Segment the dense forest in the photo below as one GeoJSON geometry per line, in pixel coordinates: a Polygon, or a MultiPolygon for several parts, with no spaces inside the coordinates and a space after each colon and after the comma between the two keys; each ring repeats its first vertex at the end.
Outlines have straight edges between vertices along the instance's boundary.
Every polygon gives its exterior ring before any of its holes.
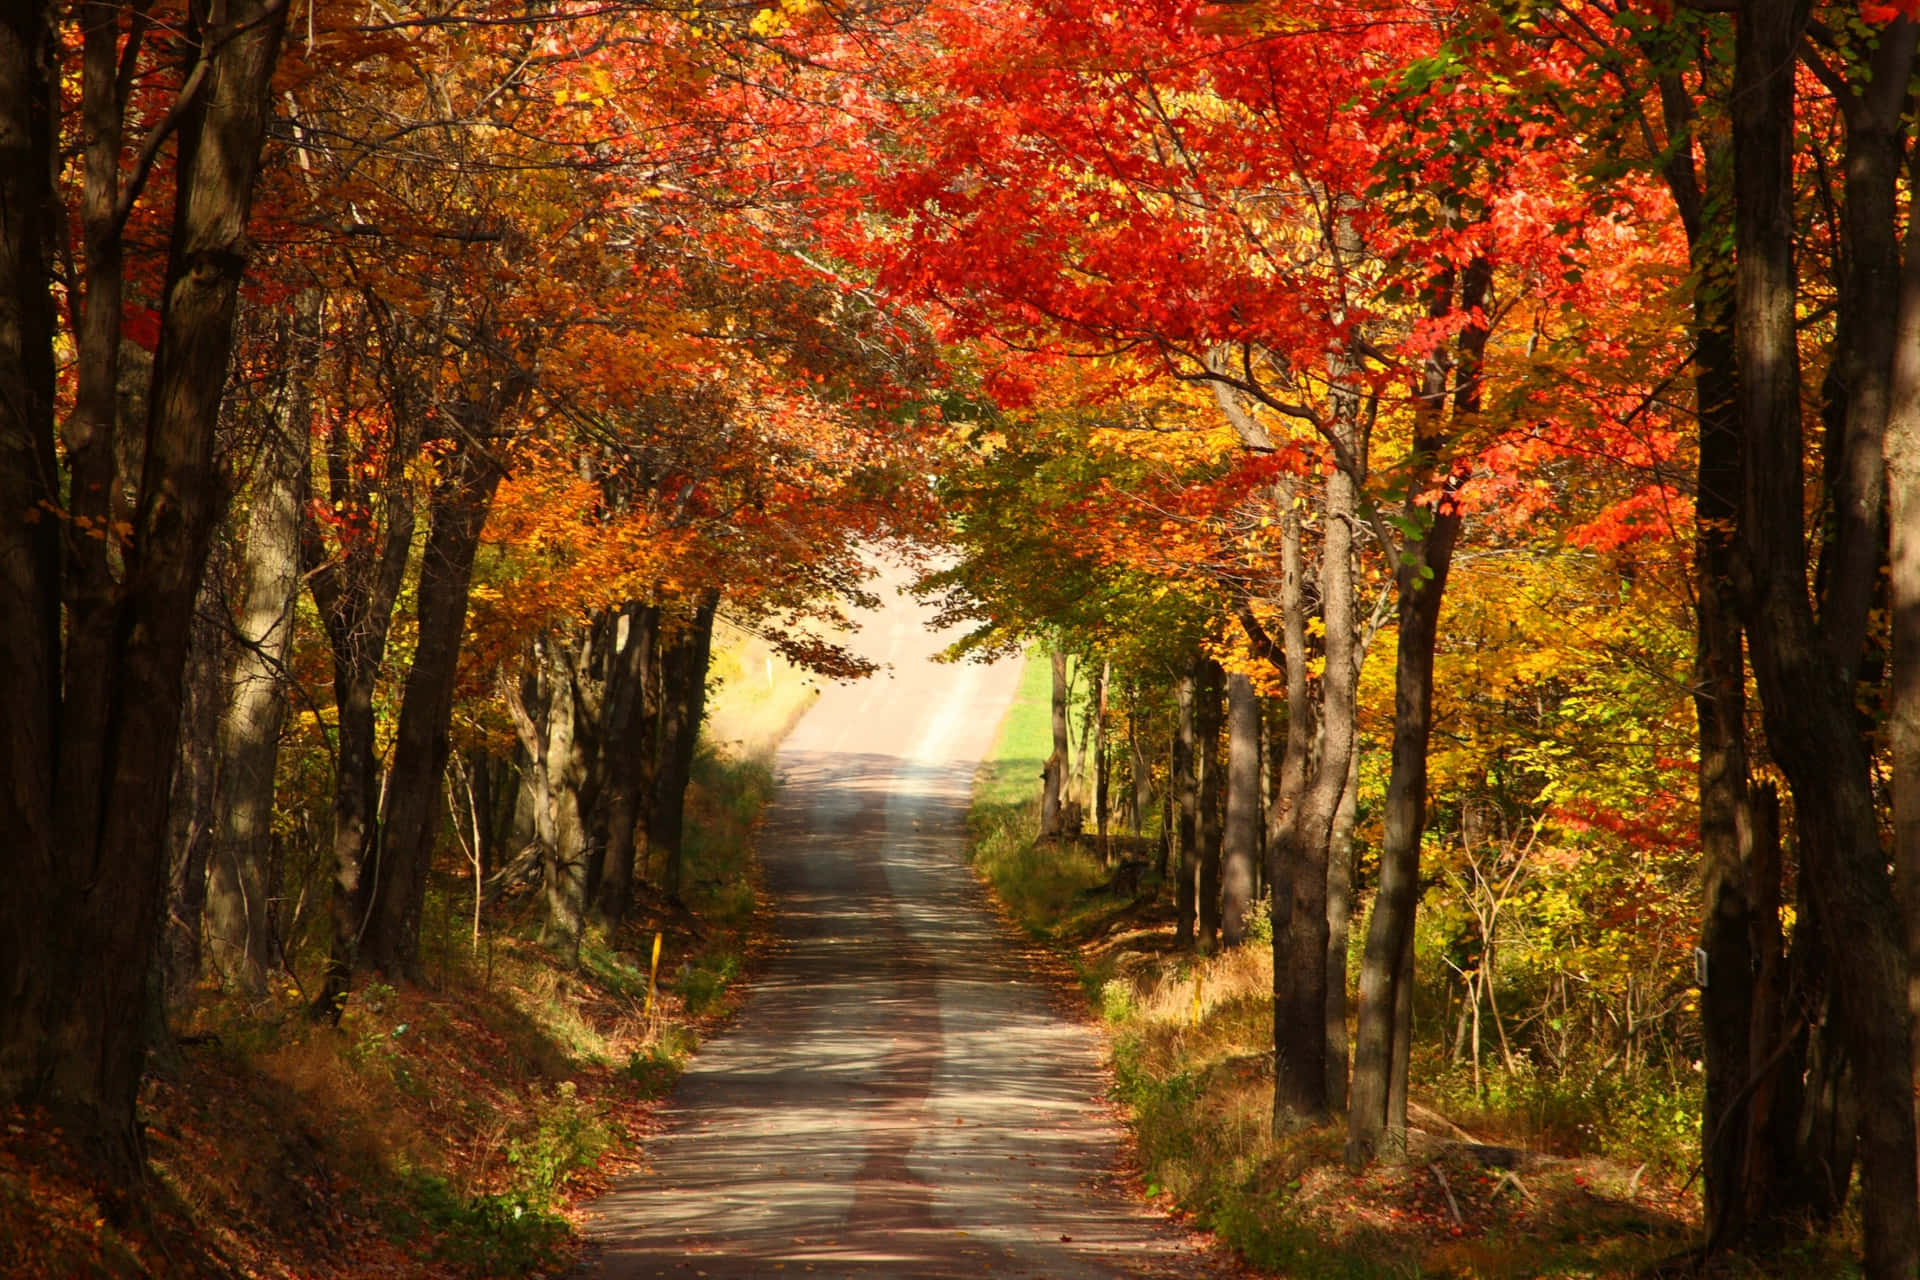
{"type": "Polygon", "coordinates": [[[1920,1274],[1920,221],[1912,218],[1920,22],[1901,4],[1269,0],[681,3],[0,0],[0,985],[0,1102],[62,1132],[106,1184],[141,1198],[146,1069],[211,1004],[335,1024],[359,989],[423,981],[423,935],[507,917],[567,963],[636,913],[682,911],[686,803],[719,623],[827,679],[870,674],[839,637],[881,542],[925,549],[920,589],[961,632],[953,657],[1050,653],[1056,692],[1040,834],[1089,838],[1170,898],[1181,948],[1271,947],[1273,1131],[1337,1129],[1349,1169],[1405,1157],[1417,1010],[1471,1075],[1626,1076],[1682,1096],[1704,1215],[1697,1257],[1780,1254],[1837,1228],[1876,1280],[1920,1274]]]}

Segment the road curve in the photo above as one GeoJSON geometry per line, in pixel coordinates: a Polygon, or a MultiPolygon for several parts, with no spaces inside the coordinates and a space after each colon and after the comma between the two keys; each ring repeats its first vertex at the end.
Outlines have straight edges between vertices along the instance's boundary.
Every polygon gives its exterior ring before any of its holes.
{"type": "Polygon", "coordinates": [[[732,1026],[704,1048],[673,1094],[646,1173],[596,1202],[588,1230],[601,1280],[695,1277],[1018,1277],[1059,1280],[1204,1274],[1182,1236],[1110,1184],[1121,1137],[1096,1102],[1102,1087],[1095,1036],[1055,1013],[964,864],[964,820],[972,777],[1012,696],[1019,665],[936,665],[921,608],[895,595],[888,575],[883,609],[865,618],[856,646],[890,670],[864,682],[830,687],[789,738],[776,763],[782,789],[759,843],[782,945],[732,1026]]]}

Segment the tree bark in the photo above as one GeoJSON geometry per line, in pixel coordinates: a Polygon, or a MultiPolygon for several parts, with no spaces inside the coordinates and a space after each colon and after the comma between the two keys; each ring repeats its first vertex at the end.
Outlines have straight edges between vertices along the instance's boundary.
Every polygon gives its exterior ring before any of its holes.
{"type": "Polygon", "coordinates": [[[1199,789],[1196,832],[1198,860],[1196,943],[1205,951],[1214,951],[1219,937],[1221,906],[1222,811],[1225,787],[1220,758],[1224,674],[1216,661],[1202,656],[1195,678],[1195,764],[1199,789]]]}
{"type": "Polygon", "coordinates": [[[183,1007],[200,975],[202,920],[207,899],[209,855],[213,845],[216,808],[216,780],[220,765],[219,739],[226,632],[218,615],[222,607],[215,571],[208,573],[198,597],[182,684],[182,710],[168,809],[169,867],[166,928],[162,946],[161,990],[165,1007],[158,1011],[154,1026],[164,1029],[166,1008],[183,1007]]]}
{"type": "MultiPolygon", "coordinates": [[[[1432,721],[1432,676],[1440,609],[1462,518],[1451,502],[1452,477],[1442,478],[1440,495],[1429,504],[1420,491],[1433,482],[1447,438],[1447,395],[1450,371],[1454,386],[1452,408],[1456,421],[1479,411],[1481,361],[1488,332],[1483,323],[1471,322],[1459,333],[1457,367],[1451,371],[1443,348],[1428,361],[1415,428],[1412,475],[1404,516],[1420,533],[1407,539],[1395,570],[1399,622],[1396,646],[1394,735],[1384,812],[1380,875],[1363,954],[1348,1113],[1347,1163],[1357,1169],[1383,1154],[1397,1159],[1405,1150],[1404,1088],[1395,1089],[1396,1059],[1404,1063],[1411,1011],[1410,992],[1400,990],[1411,975],[1414,920],[1419,894],[1419,857],[1426,816],[1427,751],[1432,721]]],[[[1491,284],[1491,264],[1477,257],[1460,273],[1460,310],[1477,314],[1491,284]]],[[[1438,319],[1454,310],[1453,281],[1445,276],[1434,284],[1429,310],[1438,319]]]]}
{"type": "Polygon", "coordinates": [[[1359,752],[1349,753],[1348,775],[1334,821],[1327,868],[1327,915],[1328,927],[1325,1016],[1325,1056],[1326,1089],[1329,1112],[1344,1110],[1347,1102],[1349,1055],[1347,981],[1354,873],[1353,835],[1357,803],[1359,752]]]}
{"type": "Polygon", "coordinates": [[[1249,676],[1236,671],[1226,679],[1228,754],[1226,774],[1226,813],[1222,854],[1222,939],[1225,946],[1238,946],[1245,940],[1248,913],[1253,905],[1257,862],[1260,855],[1260,751],[1261,721],[1258,697],[1249,676]]]}
{"type": "MultiPolygon", "coordinates": [[[[54,535],[33,528],[59,502],[51,427],[51,322],[47,264],[55,72],[46,9],[31,5],[0,6],[0,329],[0,609],[8,664],[6,778],[1,783],[9,891],[0,916],[0,970],[8,987],[0,1004],[0,1101],[47,1105],[80,1141],[96,1143],[107,1167],[128,1178],[141,1162],[133,1111],[144,1059],[146,1027],[133,1012],[145,1007],[164,904],[167,801],[188,634],[220,496],[213,445],[247,247],[245,233],[285,9],[239,0],[220,29],[184,33],[205,55],[203,86],[179,116],[174,210],[138,498],[114,551],[123,568],[104,645],[61,646],[64,584],[54,535]]],[[[67,627],[92,622],[69,613],[67,627]]]]}
{"type": "Polygon", "coordinates": [[[1050,650],[1051,681],[1050,704],[1052,751],[1043,767],[1040,830],[1041,839],[1055,839],[1063,835],[1069,748],[1067,654],[1057,646],[1050,650]]]}
{"type": "Polygon", "coordinates": [[[705,684],[719,594],[711,589],[702,596],[691,615],[664,647],[661,664],[662,686],[658,756],[659,764],[648,825],[649,852],[663,861],[663,879],[669,895],[678,900],[683,890],[683,843],[685,793],[690,780],[698,734],[705,712],[705,684]]]}
{"type": "MultiPolygon", "coordinates": [[[[302,521],[302,563],[331,651],[337,727],[331,845],[333,867],[328,961],[311,1010],[314,1017],[338,1021],[352,980],[365,914],[363,875],[376,834],[379,776],[374,698],[394,609],[404,576],[414,529],[414,507],[403,476],[389,475],[384,523],[378,536],[357,539],[336,558],[327,556],[311,515],[302,521]]],[[[357,489],[342,427],[335,426],[328,452],[330,489],[338,502],[357,489]]]]}
{"type": "Polygon", "coordinates": [[[482,439],[468,438],[457,441],[430,499],[431,523],[420,569],[416,603],[417,645],[406,679],[395,738],[386,812],[381,831],[361,959],[386,974],[418,982],[421,918],[439,819],[441,783],[447,764],[451,718],[475,555],[504,467],[482,439]]]}
{"type": "MultiPolygon", "coordinates": [[[[1888,591],[1891,620],[1891,679],[1888,733],[1892,759],[1889,783],[1893,813],[1893,863],[1901,908],[1908,971],[1906,996],[1916,1078],[1920,1078],[1920,220],[1909,218],[1905,239],[1891,365],[1888,420],[1884,447],[1889,499],[1888,591]]],[[[1920,147],[1909,155],[1909,188],[1920,173],[1920,147]]]]}
{"type": "MultiPolygon", "coordinates": [[[[1290,828],[1280,878],[1289,888],[1285,910],[1276,910],[1274,933],[1275,969],[1275,1131],[1284,1132],[1320,1122],[1330,1113],[1326,1059],[1329,925],[1327,893],[1333,829],[1346,785],[1357,729],[1357,644],[1352,576],[1352,530],[1357,488],[1354,477],[1337,469],[1328,477],[1320,575],[1325,657],[1319,710],[1319,751],[1290,828]]],[[[1356,403],[1344,394],[1335,416],[1343,443],[1351,450],[1357,445],[1356,403]]]]}
{"type": "Polygon", "coordinates": [[[262,443],[252,480],[251,506],[242,557],[243,605],[234,626],[236,654],[229,676],[221,728],[221,767],[215,837],[207,881],[206,942],[211,968],[224,985],[255,994],[263,992],[272,944],[268,901],[276,770],[287,696],[283,676],[291,644],[300,578],[300,530],[310,471],[310,378],[317,360],[321,298],[317,290],[304,291],[295,301],[281,411],[262,443]]]}
{"type": "Polygon", "coordinates": [[[594,895],[595,919],[606,928],[616,926],[630,909],[636,865],[644,866],[645,818],[654,783],[656,752],[654,729],[659,719],[658,686],[652,677],[659,611],[656,607],[631,604],[622,613],[612,666],[619,686],[609,698],[608,724],[602,750],[606,777],[603,786],[606,821],[606,844],[601,876],[594,895]]]}
{"type": "Polygon", "coordinates": [[[1810,905],[1825,937],[1847,939],[1847,981],[1833,983],[1833,1005],[1858,1096],[1866,1275],[1872,1280],[1910,1279],[1920,1265],[1920,1186],[1917,1182],[1905,938],[1879,839],[1865,751],[1856,725],[1852,681],[1858,657],[1844,660],[1822,640],[1844,639],[1844,620],[1824,638],[1813,617],[1805,582],[1803,443],[1796,331],[1797,289],[1793,244],[1794,67],[1809,11],[1804,0],[1776,3],[1742,0],[1737,11],[1735,73],[1730,101],[1735,165],[1736,345],[1740,371],[1738,397],[1747,458],[1741,533],[1751,580],[1742,583],[1743,609],[1768,742],[1792,789],[1810,905]]]}
{"type": "Polygon", "coordinates": [[[1170,804],[1178,811],[1174,824],[1176,880],[1176,945],[1184,949],[1195,946],[1197,930],[1197,902],[1199,790],[1196,768],[1196,664],[1175,680],[1176,719],[1170,758],[1170,804]]]}
{"type": "Polygon", "coordinates": [[[1097,680],[1093,710],[1095,732],[1094,736],[1095,784],[1094,804],[1097,842],[1100,860],[1104,866],[1110,859],[1109,833],[1109,794],[1110,772],[1108,729],[1108,708],[1112,661],[1102,658],[1097,680]]]}

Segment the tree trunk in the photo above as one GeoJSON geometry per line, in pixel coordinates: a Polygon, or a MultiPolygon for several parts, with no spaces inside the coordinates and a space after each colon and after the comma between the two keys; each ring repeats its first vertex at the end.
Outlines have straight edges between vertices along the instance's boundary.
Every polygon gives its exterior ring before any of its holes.
{"type": "Polygon", "coordinates": [[[670,896],[678,900],[683,888],[683,844],[685,796],[705,707],[705,683],[719,592],[709,590],[664,648],[661,664],[662,684],[657,775],[648,825],[649,851],[663,861],[663,880],[670,896]]]}
{"type": "MultiPolygon", "coordinates": [[[[405,573],[414,527],[414,511],[403,477],[393,477],[388,490],[386,517],[378,538],[358,539],[338,557],[328,557],[311,515],[302,521],[302,560],[307,581],[330,645],[337,722],[331,844],[333,879],[329,910],[330,946],[323,981],[310,1009],[314,1017],[338,1021],[351,984],[365,912],[363,873],[377,831],[379,771],[374,700],[394,608],[405,573]]],[[[352,463],[339,427],[329,445],[330,491],[349,492],[352,463]]]]}
{"type": "MultiPolygon", "coordinates": [[[[1395,1061],[1405,1059],[1411,1001],[1399,988],[1412,970],[1412,938],[1419,893],[1419,856],[1425,821],[1428,744],[1432,720],[1432,670],[1443,594],[1461,518],[1451,503],[1452,477],[1431,507],[1418,501],[1425,483],[1410,483],[1404,518],[1422,532],[1407,539],[1395,570],[1399,625],[1396,648],[1394,735],[1384,809],[1380,877],[1363,954],[1349,1101],[1346,1159],[1350,1167],[1361,1167],[1383,1154],[1397,1159],[1405,1150],[1404,1089],[1394,1089],[1395,1061]]],[[[1418,479],[1430,474],[1445,443],[1445,415],[1449,372],[1444,350],[1437,350],[1428,363],[1415,431],[1413,472],[1418,479]]],[[[1456,419],[1477,413],[1480,399],[1479,372],[1488,330],[1472,323],[1460,333],[1453,410],[1456,419]]],[[[1473,314],[1481,307],[1492,279],[1489,263],[1477,257],[1464,269],[1459,309],[1473,314]]],[[[1453,310],[1452,280],[1436,280],[1429,310],[1438,319],[1453,310]]]]}
{"type": "MultiPolygon", "coordinates": [[[[1338,469],[1327,479],[1327,511],[1321,552],[1321,590],[1325,659],[1319,710],[1319,754],[1296,810],[1276,882],[1289,886],[1285,910],[1276,910],[1274,933],[1275,973],[1274,1045],[1275,1057],[1275,1131],[1282,1132],[1321,1122],[1329,1113],[1326,1060],[1329,925],[1327,891],[1333,829],[1345,790],[1357,727],[1357,644],[1352,577],[1352,526],[1357,488],[1352,477],[1338,469]]],[[[1336,418],[1343,442],[1351,449],[1357,445],[1357,405],[1350,394],[1342,394],[1336,418]]]]}
{"type": "MultiPolygon", "coordinates": [[[[1891,680],[1888,733],[1892,759],[1889,784],[1893,813],[1893,862],[1903,918],[1904,944],[1908,966],[1906,995],[1916,1077],[1920,1079],[1920,220],[1908,218],[1891,367],[1890,407],[1885,443],[1889,506],[1888,590],[1891,621],[1891,680]]],[[[1909,187],[1920,174],[1920,147],[1909,156],[1909,187]]]]}
{"type": "Polygon", "coordinates": [[[630,909],[636,865],[644,866],[645,818],[654,783],[656,750],[654,730],[659,720],[658,686],[652,677],[659,611],[656,607],[631,604],[623,612],[614,661],[620,687],[609,699],[608,727],[603,748],[605,775],[603,794],[606,814],[606,846],[600,880],[595,893],[595,918],[604,927],[615,927],[630,909]]]}
{"type": "Polygon", "coordinates": [[[1228,750],[1226,812],[1222,856],[1222,938],[1225,946],[1239,946],[1245,939],[1248,914],[1254,902],[1256,867],[1260,852],[1260,753],[1261,719],[1258,697],[1248,674],[1234,672],[1226,680],[1228,750]]]}
{"type": "Polygon", "coordinates": [[[1040,835],[1042,839],[1062,837],[1066,801],[1069,743],[1067,657],[1063,649],[1056,647],[1050,651],[1051,679],[1050,699],[1052,752],[1043,766],[1040,835]]]}
{"type": "Polygon", "coordinates": [[[1334,822],[1327,867],[1327,912],[1328,928],[1325,1013],[1326,1065],[1326,1089],[1329,1112],[1338,1112],[1346,1107],[1349,1058],[1347,983],[1354,873],[1353,838],[1357,801],[1359,752],[1349,754],[1348,775],[1334,822]]]}
{"type": "Polygon", "coordinates": [[[1097,845],[1103,866],[1110,861],[1109,829],[1109,794],[1110,772],[1108,722],[1108,708],[1111,673],[1111,661],[1103,658],[1099,672],[1094,703],[1095,729],[1095,792],[1094,801],[1097,845]]]}
{"type": "Polygon", "coordinates": [[[1196,677],[1192,669],[1175,679],[1176,718],[1170,757],[1170,807],[1178,811],[1174,826],[1176,850],[1176,945],[1183,949],[1191,948],[1196,942],[1197,911],[1196,882],[1199,861],[1196,845],[1198,825],[1199,792],[1196,768],[1196,730],[1195,719],[1196,677]]]}
{"type": "MultiPolygon", "coordinates": [[[[1127,743],[1129,755],[1129,824],[1135,838],[1145,838],[1145,827],[1152,800],[1151,766],[1146,750],[1141,721],[1145,711],[1141,704],[1141,693],[1138,682],[1130,682],[1127,706],[1127,743]]],[[[1162,866],[1161,874],[1164,879],[1165,870],[1162,866]]]]}
{"type": "Polygon", "coordinates": [[[45,1105],[114,1172],[131,1178],[141,1157],[133,1112],[144,1059],[146,1027],[134,1013],[146,1004],[162,914],[167,873],[167,802],[189,628],[220,496],[213,447],[247,245],[245,232],[285,8],[241,0],[228,8],[229,26],[181,35],[203,42],[203,87],[181,113],[176,146],[176,193],[138,501],[131,514],[108,642],[82,663],[77,648],[61,644],[63,593],[55,535],[32,527],[60,498],[51,427],[51,319],[47,264],[53,131],[51,34],[41,5],[0,6],[0,547],[0,617],[7,660],[5,777],[0,783],[8,891],[0,919],[0,1101],[45,1105]],[[74,662],[64,693],[59,664],[74,662]]]}
{"type": "MultiPolygon", "coordinates": [[[[35,0],[0,0],[0,648],[10,667],[0,684],[0,832],[0,864],[8,884],[0,902],[0,1101],[34,1101],[54,1063],[47,1032],[63,1015],[79,957],[61,954],[47,924],[78,899],[55,823],[56,760],[62,728],[61,544],[58,522],[41,517],[61,499],[54,427],[54,308],[51,295],[53,228],[59,215],[53,191],[57,62],[50,6],[35,0]]],[[[71,1080],[69,1107],[96,1113],[101,1127],[131,1129],[131,1096],[116,1107],[118,1081],[71,1080]]],[[[98,1033],[83,1033],[82,1046],[98,1042],[98,1033]]]]}
{"type": "MultiPolygon", "coordinates": [[[[160,985],[166,1007],[184,1005],[201,973],[201,924],[207,899],[209,854],[213,844],[223,668],[226,654],[225,633],[219,618],[221,592],[212,571],[202,585],[192,627],[183,682],[180,728],[169,803],[168,824],[170,850],[166,929],[162,944],[163,968],[160,985]]],[[[155,1025],[165,1026],[163,1008],[155,1025]]]]}
{"type": "Polygon", "coordinates": [[[421,918],[439,819],[441,784],[447,765],[450,723],[475,555],[504,467],[479,439],[457,441],[430,499],[431,523],[422,560],[416,600],[417,646],[406,678],[393,750],[393,762],[360,960],[391,976],[418,982],[421,918]]]}
{"type": "Polygon", "coordinates": [[[237,653],[229,676],[221,732],[221,769],[216,830],[207,884],[206,939],[211,968],[225,985],[254,994],[263,993],[272,940],[268,905],[276,770],[286,699],[283,675],[291,644],[300,578],[301,514],[308,492],[310,381],[317,355],[321,298],[317,290],[304,291],[295,301],[281,412],[263,440],[252,480],[251,506],[242,559],[244,601],[234,629],[237,653]]]}
{"type": "Polygon", "coordinates": [[[1806,592],[1802,429],[1796,328],[1797,286],[1793,249],[1794,68],[1809,9],[1803,0],[1778,5],[1745,0],[1738,6],[1734,86],[1730,97],[1735,161],[1738,392],[1747,461],[1742,533],[1751,580],[1741,585],[1746,626],[1769,746],[1791,786],[1810,906],[1825,937],[1847,939],[1847,981],[1833,983],[1834,1012],[1858,1099],[1866,1276],[1871,1280],[1910,1279],[1920,1265],[1920,1185],[1917,1181],[1905,938],[1879,839],[1867,758],[1857,727],[1852,680],[1858,657],[1839,663],[1816,627],[1806,592]]]}
{"type": "Polygon", "coordinates": [[[1225,790],[1220,748],[1224,672],[1211,658],[1201,658],[1195,682],[1195,758],[1199,784],[1197,820],[1198,868],[1196,941],[1204,951],[1213,952],[1218,942],[1221,907],[1222,808],[1225,790]]]}

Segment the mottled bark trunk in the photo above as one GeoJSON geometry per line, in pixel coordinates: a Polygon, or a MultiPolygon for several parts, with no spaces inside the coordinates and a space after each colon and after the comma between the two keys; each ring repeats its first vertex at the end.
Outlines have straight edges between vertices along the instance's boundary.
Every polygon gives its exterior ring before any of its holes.
{"type": "Polygon", "coordinates": [[[449,751],[449,732],[474,560],[492,501],[505,469],[479,440],[458,441],[430,500],[431,523],[423,555],[416,598],[417,644],[405,683],[395,738],[387,802],[360,959],[387,974],[415,982],[421,978],[419,957],[421,919],[439,820],[441,787],[449,751]]]}
{"type": "MultiPolygon", "coordinates": [[[[377,827],[379,772],[374,699],[394,608],[405,572],[414,524],[412,504],[402,479],[395,478],[379,537],[362,539],[336,559],[327,556],[312,518],[302,521],[302,557],[306,579],[328,639],[332,659],[336,728],[331,848],[333,870],[329,910],[329,953],[321,985],[310,1008],[314,1017],[338,1021],[350,986],[366,910],[363,876],[377,827]]],[[[350,492],[351,461],[337,427],[329,451],[330,486],[335,493],[350,492]]]]}
{"type": "MultiPolygon", "coordinates": [[[[1738,6],[1734,85],[1730,96],[1735,164],[1736,344],[1740,373],[1738,397],[1747,461],[1741,534],[1751,581],[1743,582],[1743,611],[1769,745],[1792,789],[1808,900],[1823,935],[1847,939],[1846,981],[1833,983],[1833,1008],[1858,1098],[1866,1275],[1872,1280],[1910,1279],[1920,1265],[1920,1187],[1917,1183],[1905,935],[1880,844],[1865,747],[1860,738],[1851,676],[1858,666],[1857,652],[1841,653],[1853,621],[1837,616],[1827,628],[1815,624],[1805,584],[1804,488],[1793,227],[1794,67],[1809,11],[1803,0],[1780,4],[1746,0],[1738,6]]],[[[1841,588],[1829,583],[1827,597],[1832,608],[1841,588]]]]}
{"type": "Polygon", "coordinates": [[[1254,903],[1256,867],[1260,852],[1261,805],[1260,800],[1260,756],[1261,720],[1258,696],[1248,675],[1235,671],[1226,680],[1228,756],[1226,771],[1226,812],[1222,853],[1222,939],[1225,946],[1238,946],[1245,940],[1248,914],[1254,903]]]}
{"type": "Polygon", "coordinates": [[[310,380],[317,357],[321,298],[315,290],[296,298],[280,412],[263,440],[251,484],[250,510],[240,568],[242,605],[234,624],[235,658],[230,671],[221,728],[221,769],[215,839],[207,883],[206,942],[210,967],[224,985],[253,993],[263,992],[272,947],[269,902],[276,769],[286,702],[284,674],[292,637],[300,576],[300,529],[310,467],[310,380]]]}

